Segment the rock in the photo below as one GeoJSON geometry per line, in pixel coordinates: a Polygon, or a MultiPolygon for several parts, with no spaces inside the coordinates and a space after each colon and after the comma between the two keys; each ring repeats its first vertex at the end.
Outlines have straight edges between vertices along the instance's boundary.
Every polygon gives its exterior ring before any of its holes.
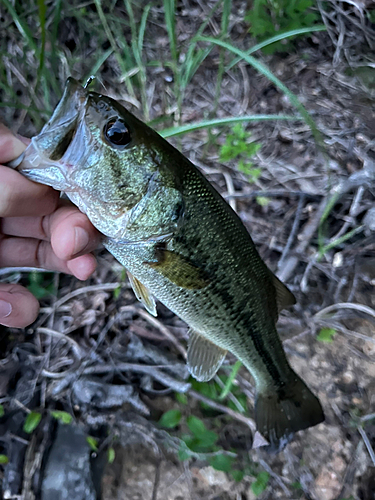
{"type": "Polygon", "coordinates": [[[341,480],[335,472],[325,469],[320,473],[315,482],[315,488],[317,497],[321,500],[334,500],[341,491],[341,480]]]}
{"type": "Polygon", "coordinates": [[[42,482],[41,495],[41,500],[97,500],[98,497],[92,480],[90,462],[90,449],[86,439],[86,435],[78,426],[59,423],[56,438],[52,446],[45,469],[42,482]]]}

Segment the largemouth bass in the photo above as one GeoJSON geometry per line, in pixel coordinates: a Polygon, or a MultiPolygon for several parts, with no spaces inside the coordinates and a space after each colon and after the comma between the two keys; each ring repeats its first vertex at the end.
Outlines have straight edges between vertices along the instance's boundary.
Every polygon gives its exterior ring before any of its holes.
{"type": "Polygon", "coordinates": [[[277,451],[283,448],[295,432],[323,422],[324,416],[320,403],[288,363],[275,327],[280,309],[295,303],[294,295],[272,273],[261,259],[248,232],[237,215],[192,163],[153,130],[140,121],[115,100],[82,87],[76,80],[68,78],[63,96],[50,120],[28,146],[23,160],[17,169],[30,179],[63,191],[105,236],[104,245],[127,270],[135,293],[150,313],[156,315],[155,296],[190,326],[187,362],[191,374],[200,381],[208,381],[214,376],[224,359],[227,351],[232,352],[252,374],[256,384],[255,418],[258,431],[268,441],[270,450],[277,451]]]}

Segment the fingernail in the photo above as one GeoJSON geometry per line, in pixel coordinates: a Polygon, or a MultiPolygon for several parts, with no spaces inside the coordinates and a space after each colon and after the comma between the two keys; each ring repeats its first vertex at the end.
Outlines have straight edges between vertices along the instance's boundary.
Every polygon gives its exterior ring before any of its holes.
{"type": "Polygon", "coordinates": [[[75,230],[75,238],[74,255],[78,254],[80,252],[86,248],[89,242],[89,236],[86,230],[81,227],[76,227],[75,230]]]}
{"type": "Polygon", "coordinates": [[[0,299],[0,319],[6,318],[7,317],[11,314],[12,310],[12,308],[11,304],[5,301],[0,299]]]}

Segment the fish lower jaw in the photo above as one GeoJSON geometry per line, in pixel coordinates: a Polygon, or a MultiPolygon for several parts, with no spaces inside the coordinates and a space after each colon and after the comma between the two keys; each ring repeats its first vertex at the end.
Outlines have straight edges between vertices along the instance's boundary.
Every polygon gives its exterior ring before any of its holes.
{"type": "Polygon", "coordinates": [[[51,160],[40,152],[34,141],[32,141],[24,152],[24,156],[21,162],[17,167],[16,170],[32,181],[50,186],[56,190],[65,191],[69,189],[69,183],[64,172],[66,170],[66,166],[60,162],[51,160]]]}

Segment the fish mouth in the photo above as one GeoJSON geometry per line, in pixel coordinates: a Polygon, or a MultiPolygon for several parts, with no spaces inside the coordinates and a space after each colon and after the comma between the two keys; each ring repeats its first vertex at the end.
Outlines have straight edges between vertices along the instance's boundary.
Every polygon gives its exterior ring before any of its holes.
{"type": "Polygon", "coordinates": [[[62,97],[55,109],[50,119],[43,128],[39,135],[32,138],[31,142],[25,151],[21,163],[16,159],[11,166],[20,171],[28,178],[35,181],[50,185],[56,189],[63,190],[66,188],[66,176],[64,170],[65,165],[62,159],[70,145],[76,133],[78,125],[84,115],[88,99],[88,92],[78,81],[70,77],[66,83],[62,97]]]}

